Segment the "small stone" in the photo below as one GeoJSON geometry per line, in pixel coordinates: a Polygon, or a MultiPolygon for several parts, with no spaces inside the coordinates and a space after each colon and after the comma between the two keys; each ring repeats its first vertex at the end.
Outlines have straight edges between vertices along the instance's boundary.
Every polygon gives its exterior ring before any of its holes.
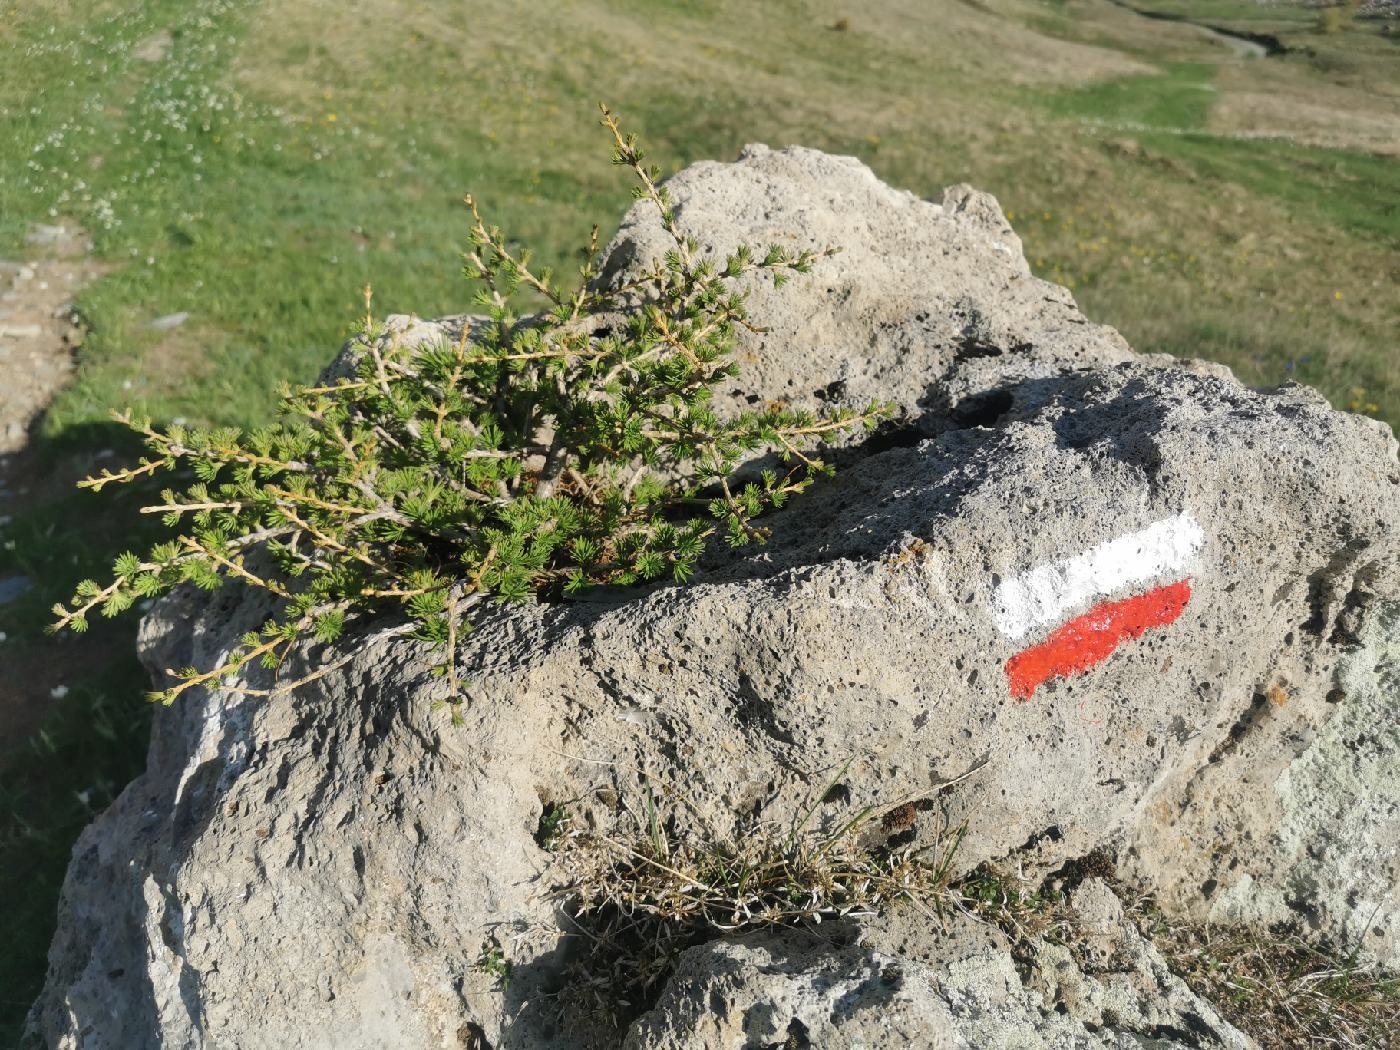
{"type": "Polygon", "coordinates": [[[29,589],[31,585],[30,578],[23,576],[8,576],[0,579],[0,605],[10,602],[29,589]]]}
{"type": "Polygon", "coordinates": [[[163,30],[142,40],[131,50],[131,57],[142,62],[153,63],[161,61],[167,54],[173,42],[173,36],[169,31],[163,30]]]}
{"type": "Polygon", "coordinates": [[[69,232],[63,225],[35,224],[25,237],[30,244],[43,245],[53,244],[65,238],[69,232]]]}
{"type": "Polygon", "coordinates": [[[190,317],[189,312],[176,312],[156,318],[147,323],[146,328],[157,331],[168,331],[183,325],[190,317]]]}
{"type": "Polygon", "coordinates": [[[41,326],[36,324],[14,325],[0,327],[0,336],[12,338],[34,338],[39,336],[43,330],[41,326]]]}

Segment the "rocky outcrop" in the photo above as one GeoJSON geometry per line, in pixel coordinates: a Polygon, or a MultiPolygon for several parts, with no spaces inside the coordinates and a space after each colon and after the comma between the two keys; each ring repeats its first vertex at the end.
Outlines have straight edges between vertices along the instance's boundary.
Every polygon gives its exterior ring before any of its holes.
{"type": "MultiPolygon", "coordinates": [[[[1119,364],[1135,356],[1116,330],[1087,322],[1065,289],[1032,276],[1018,238],[994,199],[967,186],[953,186],[935,203],[887,186],[855,158],[750,145],[735,165],[701,161],[668,183],[681,227],[709,251],[722,258],[743,244],[777,244],[791,251],[836,246],[841,253],[818,264],[797,295],[756,276],[746,283],[751,313],[765,332],[740,332],[741,383],[728,392],[734,400],[789,399],[806,406],[825,401],[893,400],[915,419],[942,390],[941,380],[961,361],[1000,359],[1002,375],[1046,374],[1059,367],[1119,364]]],[[[660,258],[670,245],[652,206],[637,204],[628,212],[608,250],[602,280],[615,281],[660,258]]]]}
{"type": "MultiPolygon", "coordinates": [[[[752,147],[735,165],[698,165],[672,180],[681,224],[716,252],[742,240],[841,246],[843,252],[778,296],[755,288],[741,399],[897,400],[904,426],[842,453],[846,471],[772,518],[775,542],[760,551],[711,559],[698,583],[568,605],[492,606],[462,652],[475,698],[458,729],[431,711],[443,688],[426,655],[374,624],[335,654],[308,647],[288,676],[351,656],[319,681],[268,703],[212,691],[158,714],[147,771],[81,838],[69,872],[47,988],[32,1014],[32,1032],[54,1047],[615,1046],[623,1038],[557,1009],[581,940],[552,897],[561,860],[537,840],[545,805],[563,803],[581,827],[626,839],[654,791],[679,837],[743,835],[756,822],[791,828],[816,804],[814,828],[917,803],[910,845],[936,845],[965,823],[958,870],[993,861],[1044,873],[1106,845],[1181,912],[1293,921],[1341,941],[1365,924],[1369,950],[1392,957],[1398,907],[1394,880],[1364,898],[1347,891],[1357,866],[1394,862],[1399,794],[1381,742],[1397,725],[1380,598],[1397,593],[1400,482],[1394,437],[1380,423],[1338,412],[1305,387],[1251,392],[1219,368],[1134,355],[1114,332],[1087,323],[1066,293],[1032,277],[994,200],[961,187],[934,205],[886,188],[854,160],[752,147]],[[507,984],[477,962],[490,949],[512,964],[507,984]]],[[[1033,967],[1018,966],[994,935],[973,956],[909,944],[909,932],[868,920],[826,951],[786,934],[704,944],[688,953],[656,1006],[627,1036],[630,1046],[730,1046],[752,1036],[781,1045],[788,1023],[873,1046],[1104,1045],[1248,1045],[1176,983],[1099,889],[1086,883],[1075,903],[1116,939],[1122,978],[1092,973],[1046,944],[1033,967]]],[[[158,604],[143,625],[144,658],[153,668],[211,664],[264,610],[230,595],[177,595],[158,604]]],[[[610,249],[609,280],[655,251],[654,226],[634,209],[610,249]]],[[[399,337],[435,337],[465,322],[395,321],[399,337]]]]}

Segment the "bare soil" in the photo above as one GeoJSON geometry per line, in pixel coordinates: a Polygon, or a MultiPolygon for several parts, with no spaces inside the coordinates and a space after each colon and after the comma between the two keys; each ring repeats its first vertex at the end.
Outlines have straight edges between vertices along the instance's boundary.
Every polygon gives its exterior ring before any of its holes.
{"type": "Polygon", "coordinates": [[[69,226],[39,226],[29,235],[34,257],[24,260],[0,260],[0,455],[19,452],[27,443],[31,425],[74,371],[76,350],[82,337],[73,306],[73,298],[80,287],[99,273],[101,268],[85,255],[91,246],[85,234],[69,226]]]}
{"type": "MultiPolygon", "coordinates": [[[[30,231],[28,257],[21,260],[0,260],[0,537],[48,482],[28,445],[45,408],[74,372],[83,332],[73,306],[77,290],[105,269],[87,256],[92,246],[84,232],[72,226],[45,225],[30,231]]],[[[103,659],[106,654],[67,644],[67,638],[20,646],[14,639],[0,640],[0,751],[26,738],[42,720],[64,678],[103,659]]],[[[22,576],[6,575],[0,582],[0,603],[19,597],[32,583],[22,576]]]]}

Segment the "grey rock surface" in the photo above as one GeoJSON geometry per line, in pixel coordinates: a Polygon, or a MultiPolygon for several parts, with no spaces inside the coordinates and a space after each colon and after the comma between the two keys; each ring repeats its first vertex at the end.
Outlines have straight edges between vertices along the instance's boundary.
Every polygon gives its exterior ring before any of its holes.
{"type": "Polygon", "coordinates": [[[1010,943],[998,932],[964,916],[954,917],[934,936],[905,919],[894,938],[887,928],[857,929],[846,939],[837,931],[798,931],[713,942],[686,951],[655,1007],[629,1030],[624,1050],[716,1050],[740,1046],[905,1047],[926,1050],[1138,1050],[1142,1047],[1246,1050],[1256,1045],[1172,975],[1158,953],[1125,918],[1121,905],[1104,883],[1096,879],[1083,883],[1072,899],[1078,949],[1044,944],[1013,962],[1010,943]]]}
{"type": "MultiPolygon", "coordinates": [[[[281,671],[289,679],[349,658],[319,681],[268,702],[215,691],[158,712],[147,770],[80,839],[67,877],[48,983],[30,1018],[40,1042],[62,1048],[225,1047],[617,1046],[622,1033],[562,1027],[556,1003],[580,939],[557,909],[558,859],[535,840],[544,805],[563,801],[581,825],[626,840],[651,788],[681,835],[740,835],[756,821],[791,828],[843,766],[842,789],[816,808],[814,829],[920,801],[914,844],[934,845],[965,822],[960,871],[987,860],[1042,873],[1104,845],[1120,845],[1139,874],[1163,880],[1183,914],[1209,907],[1199,888],[1235,855],[1333,820],[1332,771],[1309,768],[1307,740],[1351,734],[1375,712],[1354,663],[1358,638],[1400,572],[1400,482],[1394,437],[1377,422],[1337,412],[1305,387],[1251,392],[1221,369],[1134,356],[1113,332],[1087,324],[1064,292],[1033,279],[991,198],[957,188],[936,207],[884,187],[860,164],[807,151],[751,148],[736,165],[700,165],[674,179],[683,224],[722,251],[730,238],[840,244],[839,269],[753,301],[752,317],[769,330],[746,363],[745,388],[764,398],[896,399],[911,426],[847,452],[848,470],[774,517],[771,547],[710,560],[697,583],[566,605],[490,606],[459,656],[475,686],[462,728],[431,710],[444,687],[426,655],[378,622],[332,653],[310,645],[281,671]],[[1099,604],[1162,586],[1184,599],[1173,622],[1135,625],[1100,662],[1015,695],[1014,661],[1099,604]],[[1259,719],[1257,697],[1285,678],[1293,702],[1276,721],[1259,719]],[[1286,773],[1295,787],[1251,823],[1216,817],[1258,806],[1286,773]],[[476,961],[495,944],[513,966],[505,988],[476,961]],[[1169,837],[1211,834],[1218,849],[1171,854],[1169,837]]],[[[782,967],[745,992],[763,944],[700,948],[672,987],[681,1011],[687,980],[733,968],[736,996],[795,1004],[821,1001],[813,973],[857,989],[891,958],[911,958],[910,1001],[890,1010],[909,1024],[962,1021],[951,987],[975,998],[1001,980],[990,1022],[1012,1033],[1042,1017],[1003,946],[992,945],[959,987],[953,963],[889,942],[782,967]]],[[[267,611],[233,592],[166,598],[142,624],[143,658],[151,668],[210,664],[267,611]]],[[[1199,1012],[1139,944],[1122,980],[1147,989],[1142,1024],[1199,1012]]],[[[1385,849],[1392,825],[1354,815],[1367,834],[1339,842],[1313,882],[1339,888],[1355,865],[1385,849]]],[[[1066,1039],[1127,986],[1065,970],[1056,987],[1073,999],[1066,1039]]],[[[1279,896],[1280,915],[1339,932],[1355,928],[1357,907],[1339,894],[1324,907],[1298,893],[1279,896]]],[[[632,212],[614,244],[614,274],[650,251],[645,217],[632,212]]],[[[1373,755],[1355,774],[1394,813],[1393,769],[1373,755]]],[[[437,338],[471,321],[395,320],[400,338],[437,338]]],[[[663,1038],[676,1014],[639,1028],[632,1038],[663,1038]]],[[[266,689],[269,672],[249,670],[246,685],[266,689]]],[[[1084,900],[1114,926],[1111,904],[1084,900]]],[[[1351,763],[1344,741],[1324,753],[1351,763]]]]}
{"type": "Polygon", "coordinates": [[[898,958],[856,946],[843,946],[809,933],[778,935],[768,934],[706,944],[686,951],[655,1008],[631,1029],[623,1045],[628,1050],[668,1050],[749,1046],[919,1046],[951,1048],[955,1020],[932,971],[898,958]]]}
{"type": "Polygon", "coordinates": [[[1319,705],[1315,694],[1291,689],[1252,709],[1245,724],[1249,735],[1226,768],[1259,770],[1244,789],[1230,790],[1213,767],[1193,779],[1187,806],[1166,822],[1171,831],[1162,841],[1187,842],[1170,858],[1153,848],[1148,824],[1135,851],[1162,891],[1212,920],[1268,928],[1281,923],[1318,929],[1335,945],[1400,971],[1400,607],[1391,601],[1358,626],[1360,646],[1340,659],[1332,688],[1319,705]],[[1209,837],[1233,820],[1235,848],[1218,861],[1208,857],[1209,837]],[[1202,874],[1215,881],[1208,894],[1196,889],[1202,874]],[[1192,862],[1177,868],[1184,856],[1192,862]]]}
{"type": "MultiPolygon", "coordinates": [[[[1032,276],[1017,236],[992,197],[964,185],[947,188],[937,203],[885,185],[860,161],[797,148],[779,151],[751,144],[735,164],[696,163],[668,182],[680,228],[698,241],[702,250],[721,259],[743,244],[778,245],[792,252],[838,246],[840,255],[821,261],[796,295],[756,275],[745,282],[752,315],[766,332],[739,334],[743,384],[728,392],[738,403],[754,394],[811,408],[823,402],[895,401],[909,416],[919,416],[932,386],[962,360],[1000,357],[1004,374],[1019,371],[1014,362],[1040,375],[1059,367],[1118,364],[1135,356],[1116,330],[1087,322],[1066,290],[1032,276]]],[[[670,246],[654,208],[642,201],[630,209],[608,249],[602,280],[612,283],[656,262],[670,246]]]]}

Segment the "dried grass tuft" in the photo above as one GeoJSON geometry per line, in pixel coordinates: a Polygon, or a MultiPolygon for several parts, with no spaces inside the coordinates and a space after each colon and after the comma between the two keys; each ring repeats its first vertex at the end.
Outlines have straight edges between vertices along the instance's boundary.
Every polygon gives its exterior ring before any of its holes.
{"type": "Polygon", "coordinates": [[[1173,924],[1154,913],[1139,920],[1172,969],[1197,993],[1212,1002],[1229,1021],[1254,1038],[1264,1050],[1295,1050],[1299,1048],[1346,1048],[1350,1050],[1395,1050],[1400,1047],[1400,977],[1358,960],[1356,954],[1341,956],[1292,934],[1265,934],[1234,928],[1173,924]]]}
{"type": "Polygon", "coordinates": [[[562,826],[557,849],[570,881],[558,893],[563,912],[587,947],[575,961],[560,1003],[563,1015],[620,1028],[648,1007],[685,949],[719,936],[778,927],[815,927],[825,922],[871,915],[903,902],[936,920],[957,903],[951,880],[953,859],[965,829],[960,828],[928,847],[912,849],[887,836],[885,845],[862,846],[857,831],[878,821],[875,811],[868,808],[827,834],[806,830],[817,803],[790,829],[761,825],[729,839],[679,838],[648,796],[642,831],[633,842],[562,826]]]}

